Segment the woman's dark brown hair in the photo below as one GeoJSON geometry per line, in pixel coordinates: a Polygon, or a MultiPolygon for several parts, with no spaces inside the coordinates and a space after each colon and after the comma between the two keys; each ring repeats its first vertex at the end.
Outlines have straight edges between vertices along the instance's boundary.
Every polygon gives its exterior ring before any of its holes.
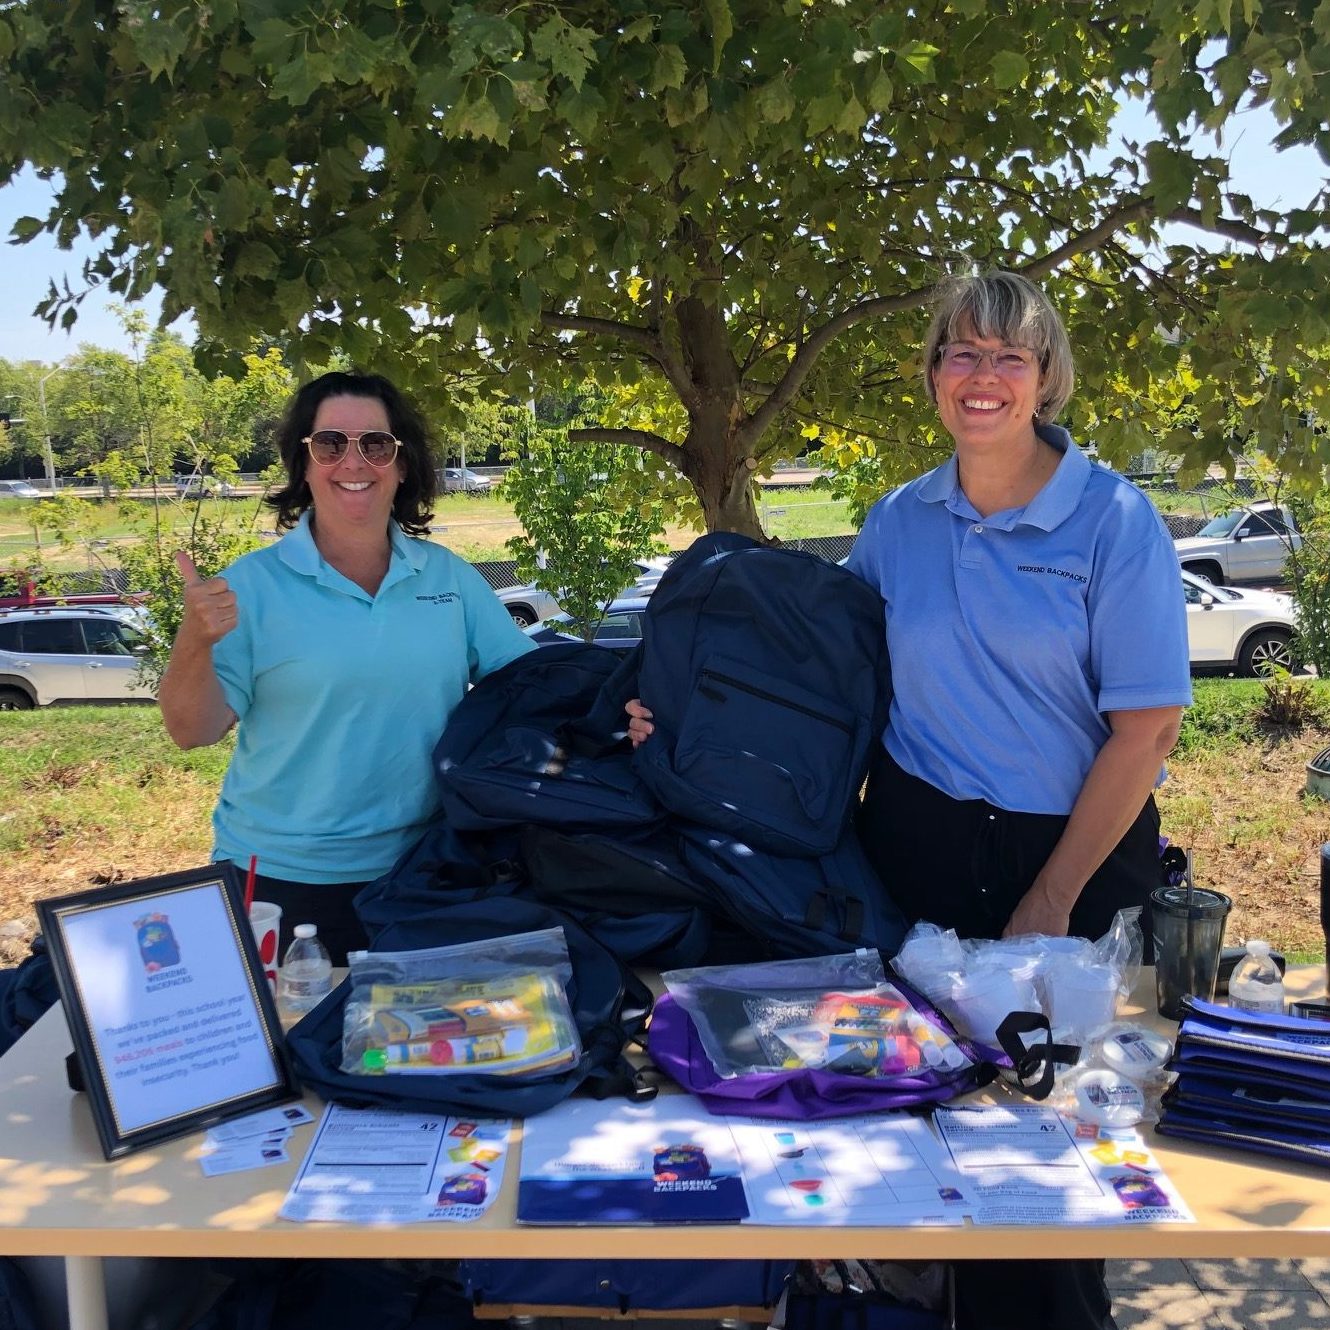
{"type": "Polygon", "coordinates": [[[305,476],[310,461],[304,439],[311,433],[318,408],[328,397],[347,396],[377,399],[384,405],[392,432],[402,444],[398,456],[404,473],[394,496],[392,515],[406,534],[421,536],[428,534],[436,488],[428,425],[417,407],[387,379],[379,375],[331,371],[302,386],[292,398],[275,435],[288,480],[285,486],[265,501],[277,511],[278,529],[292,528],[311,505],[312,495],[305,476]]]}

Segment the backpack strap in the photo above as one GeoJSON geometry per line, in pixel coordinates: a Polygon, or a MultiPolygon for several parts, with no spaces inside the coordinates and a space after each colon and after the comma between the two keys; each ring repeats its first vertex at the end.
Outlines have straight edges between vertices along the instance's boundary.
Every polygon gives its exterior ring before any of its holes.
{"type": "Polygon", "coordinates": [[[1043,1013],[1013,1011],[1001,1022],[996,1032],[1001,1049],[1010,1059],[1021,1090],[1033,1100],[1046,1099],[1053,1089],[1056,1064],[1073,1065],[1080,1059],[1080,1046],[1053,1042],[1049,1020],[1043,1013]],[[1044,1039],[1033,1047],[1028,1046],[1023,1035],[1041,1031],[1044,1039]]]}

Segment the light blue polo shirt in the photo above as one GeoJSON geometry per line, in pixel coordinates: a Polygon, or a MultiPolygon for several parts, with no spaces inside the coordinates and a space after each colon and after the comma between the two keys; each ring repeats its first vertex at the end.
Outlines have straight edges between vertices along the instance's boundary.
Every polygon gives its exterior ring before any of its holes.
{"type": "Polygon", "coordinates": [[[1009,811],[1068,814],[1109,731],[1104,712],[1185,705],[1191,700],[1185,609],[1175,550],[1163,522],[1145,495],[1124,478],[1089,461],[1060,426],[1038,426],[1040,436],[1064,454],[1053,475],[1027,506],[981,517],[961,490],[956,458],[886,496],[871,509],[846,566],[880,590],[884,600],[894,691],[884,743],[899,766],[957,799],[982,799],[1009,811]]]}
{"type": "Polygon", "coordinates": [[[407,536],[391,522],[391,559],[379,592],[372,597],[325,562],[312,539],[308,511],[280,542],[242,557],[223,574],[239,601],[239,626],[213,647],[213,662],[228,704],[239,718],[236,746],[214,815],[215,857],[245,862],[257,853],[259,873],[300,882],[348,882],[374,878],[387,870],[418,837],[438,807],[430,753],[468,685],[532,648],[478,572],[442,546],[407,536]]]}

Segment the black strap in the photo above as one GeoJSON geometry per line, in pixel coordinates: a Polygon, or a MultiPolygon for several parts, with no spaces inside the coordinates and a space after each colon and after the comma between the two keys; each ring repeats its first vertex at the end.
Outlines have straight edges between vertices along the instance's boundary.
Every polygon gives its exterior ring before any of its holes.
{"type": "Polygon", "coordinates": [[[1044,1100],[1052,1092],[1056,1064],[1074,1065],[1080,1058],[1080,1046],[1053,1042],[1048,1018],[1041,1012],[1013,1011],[1001,1022],[996,1032],[1000,1047],[1011,1061],[1021,1090],[1032,1099],[1044,1100]],[[1043,1041],[1028,1047],[1023,1035],[1042,1031],[1043,1041]]]}

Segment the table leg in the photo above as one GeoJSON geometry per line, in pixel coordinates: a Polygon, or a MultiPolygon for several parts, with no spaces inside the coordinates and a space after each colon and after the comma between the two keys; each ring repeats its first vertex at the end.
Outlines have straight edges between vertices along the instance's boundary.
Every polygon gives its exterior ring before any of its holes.
{"type": "Polygon", "coordinates": [[[96,1256],[65,1256],[65,1266],[69,1330],[108,1330],[108,1315],[102,1257],[96,1256]]]}

